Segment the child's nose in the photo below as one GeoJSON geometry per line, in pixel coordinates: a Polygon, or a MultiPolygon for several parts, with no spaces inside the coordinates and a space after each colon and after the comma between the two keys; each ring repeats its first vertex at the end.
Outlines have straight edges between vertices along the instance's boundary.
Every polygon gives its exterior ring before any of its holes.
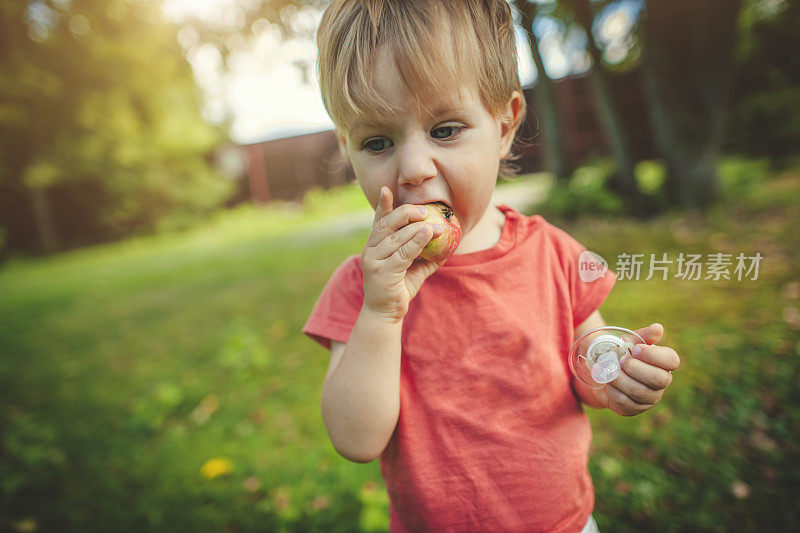
{"type": "Polygon", "coordinates": [[[434,156],[430,149],[424,141],[408,139],[401,147],[398,154],[399,167],[398,174],[398,181],[400,185],[418,185],[431,178],[435,177],[438,173],[437,167],[434,156]]]}

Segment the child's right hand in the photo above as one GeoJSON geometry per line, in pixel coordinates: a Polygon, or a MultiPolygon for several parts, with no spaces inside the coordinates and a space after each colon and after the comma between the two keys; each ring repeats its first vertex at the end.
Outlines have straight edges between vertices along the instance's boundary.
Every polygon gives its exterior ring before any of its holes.
{"type": "Polygon", "coordinates": [[[432,224],[421,222],[427,215],[427,210],[412,204],[403,204],[392,211],[393,199],[391,189],[382,186],[371,232],[362,253],[362,261],[364,277],[364,308],[378,315],[395,322],[401,321],[407,312],[410,301],[417,293],[425,279],[438,269],[445,261],[431,262],[417,258],[425,246],[433,238],[441,234],[444,228],[434,228],[432,224]]]}

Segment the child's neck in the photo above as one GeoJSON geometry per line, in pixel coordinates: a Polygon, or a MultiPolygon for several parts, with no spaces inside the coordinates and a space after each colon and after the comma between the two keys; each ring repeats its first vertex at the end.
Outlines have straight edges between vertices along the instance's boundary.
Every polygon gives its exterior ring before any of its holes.
{"type": "Polygon", "coordinates": [[[468,233],[464,235],[455,254],[464,254],[477,252],[493,248],[499,242],[506,217],[496,206],[490,205],[479,222],[468,233]]]}

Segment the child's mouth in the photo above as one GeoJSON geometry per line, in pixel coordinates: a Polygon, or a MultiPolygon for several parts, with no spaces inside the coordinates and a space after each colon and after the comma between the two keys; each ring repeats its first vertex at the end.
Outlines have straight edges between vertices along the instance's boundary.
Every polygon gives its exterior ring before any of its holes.
{"type": "Polygon", "coordinates": [[[442,201],[429,202],[430,205],[437,205],[441,206],[442,214],[444,215],[445,219],[449,221],[454,212],[452,208],[449,205],[442,201]]]}

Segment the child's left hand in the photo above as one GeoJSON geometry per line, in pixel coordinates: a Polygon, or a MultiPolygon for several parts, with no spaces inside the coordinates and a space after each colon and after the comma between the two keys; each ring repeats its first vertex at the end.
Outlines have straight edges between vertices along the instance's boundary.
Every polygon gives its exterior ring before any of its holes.
{"type": "Polygon", "coordinates": [[[665,390],[672,381],[672,371],[679,367],[680,359],[676,351],[671,348],[654,344],[662,337],[664,329],[661,324],[655,323],[647,327],[634,331],[648,344],[636,344],[632,350],[633,356],[624,357],[621,362],[622,372],[615,380],[607,384],[598,395],[606,395],[608,407],[613,411],[623,416],[633,416],[643,413],[660,401],[665,390]]]}

